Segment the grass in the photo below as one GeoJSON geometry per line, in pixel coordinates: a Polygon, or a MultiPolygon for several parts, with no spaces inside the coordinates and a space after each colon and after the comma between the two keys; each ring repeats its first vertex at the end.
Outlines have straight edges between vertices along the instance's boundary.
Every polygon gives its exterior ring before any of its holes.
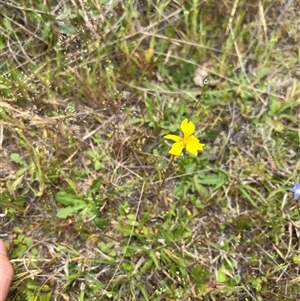
{"type": "Polygon", "coordinates": [[[62,1],[35,1],[0,1],[1,14],[0,33],[0,98],[0,155],[1,238],[6,241],[15,271],[15,276],[8,299],[20,301],[75,300],[168,300],[256,300],[300,300],[299,277],[300,252],[298,204],[289,190],[299,179],[299,112],[300,99],[297,1],[197,1],[62,1]],[[190,115],[196,126],[196,135],[207,146],[197,157],[186,154],[176,157],[168,170],[170,143],[161,138],[168,133],[178,134],[181,121],[190,115]],[[206,91],[200,85],[208,74],[210,80],[206,91]]]}

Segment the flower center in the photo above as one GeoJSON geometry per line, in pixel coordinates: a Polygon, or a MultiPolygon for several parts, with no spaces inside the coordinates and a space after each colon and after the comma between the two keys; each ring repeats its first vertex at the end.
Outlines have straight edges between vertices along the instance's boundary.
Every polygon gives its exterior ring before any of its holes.
{"type": "Polygon", "coordinates": [[[181,142],[183,146],[186,146],[187,142],[187,138],[183,138],[181,142]]]}

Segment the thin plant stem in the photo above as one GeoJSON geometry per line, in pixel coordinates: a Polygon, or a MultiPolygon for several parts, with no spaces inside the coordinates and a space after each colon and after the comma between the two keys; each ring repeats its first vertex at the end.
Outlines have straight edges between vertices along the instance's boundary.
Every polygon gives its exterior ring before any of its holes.
{"type": "Polygon", "coordinates": [[[298,219],[300,222],[300,211],[299,202],[297,202],[298,215],[298,219]]]}
{"type": "MultiPolygon", "coordinates": [[[[297,201],[298,216],[298,222],[300,221],[300,213],[299,202],[297,201]]],[[[297,234],[298,236],[299,228],[298,223],[297,223],[293,225],[296,227],[297,234]]],[[[298,251],[300,251],[300,237],[298,237],[298,251]]]]}
{"type": "Polygon", "coordinates": [[[199,103],[203,95],[207,89],[208,87],[208,83],[209,81],[207,76],[203,81],[203,88],[197,102],[196,103],[188,117],[189,120],[191,116],[193,114],[199,103]]]}
{"type": "Polygon", "coordinates": [[[167,175],[172,164],[174,160],[175,156],[172,155],[171,159],[164,174],[164,176],[159,188],[157,194],[155,198],[155,202],[157,205],[158,201],[159,195],[163,186],[164,186],[167,175]]]}
{"type": "Polygon", "coordinates": [[[171,159],[164,174],[163,180],[162,181],[157,192],[156,196],[150,211],[149,210],[149,215],[148,213],[147,218],[149,217],[151,211],[152,213],[154,206],[158,204],[159,195],[165,183],[169,170],[175,158],[176,157],[172,155],[171,159]]]}

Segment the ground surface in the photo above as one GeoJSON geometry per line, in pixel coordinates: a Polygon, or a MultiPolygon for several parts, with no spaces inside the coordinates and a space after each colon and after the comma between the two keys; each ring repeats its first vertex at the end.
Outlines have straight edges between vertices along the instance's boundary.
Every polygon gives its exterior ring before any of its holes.
{"type": "Polygon", "coordinates": [[[299,204],[290,190],[299,180],[300,65],[299,60],[299,1],[190,0],[174,1],[37,0],[33,1],[0,1],[0,201],[0,235],[7,243],[16,273],[8,300],[62,301],[67,300],[168,300],[244,300],[300,300],[299,204]],[[194,156],[185,151],[172,161],[168,153],[172,141],[162,139],[165,134],[181,135],[179,124],[187,117],[196,125],[195,135],[205,145],[204,151],[194,156]]]}

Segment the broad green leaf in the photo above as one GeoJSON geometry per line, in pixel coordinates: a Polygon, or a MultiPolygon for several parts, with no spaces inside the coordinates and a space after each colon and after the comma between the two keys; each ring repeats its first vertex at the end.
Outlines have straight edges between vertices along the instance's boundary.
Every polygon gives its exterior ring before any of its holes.
{"type": "Polygon", "coordinates": [[[18,164],[25,166],[26,164],[19,154],[17,153],[11,153],[10,158],[12,159],[10,160],[18,164]]]}
{"type": "Polygon", "coordinates": [[[122,265],[124,269],[128,272],[132,272],[134,269],[133,265],[129,263],[125,262],[124,261],[122,265]]]}
{"type": "Polygon", "coordinates": [[[262,78],[270,72],[270,69],[268,68],[262,68],[262,69],[258,71],[257,77],[260,79],[262,78]]]}
{"type": "Polygon", "coordinates": [[[217,275],[217,281],[221,283],[225,283],[228,279],[228,276],[226,274],[226,269],[223,267],[222,267],[218,270],[217,275]]]}
{"type": "Polygon", "coordinates": [[[293,261],[298,265],[300,265],[300,256],[296,255],[293,256],[293,261]]]}
{"type": "Polygon", "coordinates": [[[85,201],[81,198],[73,194],[64,192],[65,191],[60,191],[62,192],[58,192],[55,196],[56,201],[60,204],[68,206],[75,206],[79,205],[84,206],[86,205],[85,201]]]}
{"type": "Polygon", "coordinates": [[[34,240],[30,237],[29,236],[26,240],[26,245],[29,247],[33,245],[34,244],[34,240]]]}
{"type": "Polygon", "coordinates": [[[14,251],[11,256],[13,258],[19,258],[28,250],[27,246],[23,245],[19,245],[14,251]]]}
{"type": "Polygon", "coordinates": [[[96,216],[93,220],[93,221],[96,226],[97,227],[102,229],[106,227],[107,225],[107,220],[103,218],[97,217],[96,216]]]}
{"type": "Polygon", "coordinates": [[[39,252],[37,248],[33,248],[32,247],[31,252],[34,256],[36,256],[40,253],[39,252]]]}
{"type": "Polygon", "coordinates": [[[217,185],[219,186],[224,184],[227,180],[223,175],[208,175],[203,178],[202,178],[197,177],[194,181],[200,184],[207,185],[217,185]]]}
{"type": "Polygon", "coordinates": [[[5,18],[4,17],[2,23],[5,28],[10,31],[11,29],[11,23],[9,19],[5,18]]]}
{"type": "Polygon", "coordinates": [[[59,209],[56,215],[59,218],[67,218],[69,216],[74,215],[72,214],[76,213],[85,207],[85,203],[84,205],[70,206],[69,206],[65,208],[59,209]]]}

